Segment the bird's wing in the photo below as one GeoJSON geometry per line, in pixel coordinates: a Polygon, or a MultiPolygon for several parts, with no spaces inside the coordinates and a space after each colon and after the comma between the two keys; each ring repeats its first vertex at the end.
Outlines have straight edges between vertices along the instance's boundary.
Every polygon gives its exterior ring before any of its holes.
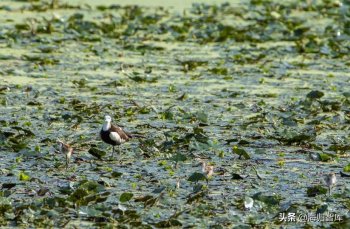
{"type": "Polygon", "coordinates": [[[68,150],[72,147],[70,145],[65,143],[60,140],[58,140],[58,143],[60,143],[60,147],[62,147],[62,149],[67,150],[68,150]]]}
{"type": "Polygon", "coordinates": [[[123,141],[125,141],[129,140],[130,136],[130,135],[126,133],[123,129],[118,126],[114,125],[111,125],[110,131],[112,132],[116,132],[123,141]]]}
{"type": "Polygon", "coordinates": [[[110,132],[109,136],[111,140],[112,140],[120,144],[126,141],[125,139],[121,138],[121,136],[116,132],[110,132]]]}

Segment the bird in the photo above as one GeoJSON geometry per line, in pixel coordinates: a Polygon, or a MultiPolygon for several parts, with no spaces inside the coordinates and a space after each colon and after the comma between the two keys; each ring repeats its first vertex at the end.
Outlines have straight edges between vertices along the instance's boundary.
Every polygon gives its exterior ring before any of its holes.
{"type": "Polygon", "coordinates": [[[205,176],[206,176],[207,182],[208,183],[210,178],[211,178],[214,173],[214,166],[210,165],[206,165],[208,164],[204,161],[202,161],[202,171],[205,176]]]}
{"type": "Polygon", "coordinates": [[[137,137],[143,137],[142,135],[134,134],[129,133],[125,131],[120,127],[117,125],[112,124],[112,120],[111,116],[107,115],[105,117],[105,123],[104,123],[100,132],[100,136],[103,142],[104,142],[113,146],[112,157],[113,157],[115,150],[115,146],[120,145],[128,141],[132,138],[137,137]]]}
{"type": "Polygon", "coordinates": [[[57,140],[57,141],[59,144],[59,149],[60,153],[61,153],[65,154],[66,160],[66,169],[68,169],[68,166],[70,162],[71,157],[73,152],[73,148],[68,144],[66,144],[60,140],[57,140]]]}
{"type": "Polygon", "coordinates": [[[331,174],[327,174],[324,178],[324,180],[326,184],[328,187],[329,191],[329,195],[330,195],[332,186],[336,183],[337,180],[336,177],[335,173],[329,173],[331,174]]]}

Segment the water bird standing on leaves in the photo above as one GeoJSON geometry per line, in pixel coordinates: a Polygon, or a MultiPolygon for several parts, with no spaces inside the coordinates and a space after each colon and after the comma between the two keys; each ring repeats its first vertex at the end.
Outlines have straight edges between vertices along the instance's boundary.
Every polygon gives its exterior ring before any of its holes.
{"type": "Polygon", "coordinates": [[[116,145],[120,145],[126,142],[131,138],[136,137],[142,137],[142,135],[132,134],[129,133],[125,131],[120,127],[111,123],[112,122],[112,118],[108,115],[106,115],[105,118],[105,123],[104,123],[100,132],[100,136],[103,141],[108,144],[112,145],[113,147],[112,158],[113,156],[115,151],[115,147],[116,145]]]}
{"type": "Polygon", "coordinates": [[[336,177],[335,173],[329,173],[331,174],[327,174],[324,178],[324,180],[329,189],[329,194],[330,196],[332,186],[336,183],[337,180],[336,177]]]}
{"type": "Polygon", "coordinates": [[[66,160],[66,169],[68,169],[68,166],[70,162],[71,157],[73,152],[73,148],[68,144],[63,143],[62,141],[58,140],[59,145],[59,149],[60,153],[61,153],[65,154],[66,160]]]}
{"type": "Polygon", "coordinates": [[[206,176],[207,182],[207,184],[210,178],[211,178],[214,173],[214,166],[210,165],[206,165],[208,164],[204,161],[202,161],[202,171],[205,176],[206,176]]]}

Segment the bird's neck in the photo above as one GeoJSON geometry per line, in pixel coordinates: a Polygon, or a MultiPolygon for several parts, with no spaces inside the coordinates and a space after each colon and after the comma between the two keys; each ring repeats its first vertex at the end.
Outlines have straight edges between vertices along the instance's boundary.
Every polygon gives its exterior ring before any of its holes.
{"type": "Polygon", "coordinates": [[[206,162],[202,162],[202,171],[203,173],[206,172],[206,166],[207,166],[206,162]]]}
{"type": "Polygon", "coordinates": [[[103,129],[104,131],[108,131],[111,127],[111,122],[105,122],[103,125],[103,129]]]}

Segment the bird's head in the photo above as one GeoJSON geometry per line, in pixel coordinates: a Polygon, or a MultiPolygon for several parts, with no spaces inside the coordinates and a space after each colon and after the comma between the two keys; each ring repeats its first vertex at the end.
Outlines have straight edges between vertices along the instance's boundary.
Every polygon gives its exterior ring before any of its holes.
{"type": "Polygon", "coordinates": [[[111,116],[107,115],[105,117],[105,122],[109,122],[108,123],[112,121],[112,120],[111,116]]]}

